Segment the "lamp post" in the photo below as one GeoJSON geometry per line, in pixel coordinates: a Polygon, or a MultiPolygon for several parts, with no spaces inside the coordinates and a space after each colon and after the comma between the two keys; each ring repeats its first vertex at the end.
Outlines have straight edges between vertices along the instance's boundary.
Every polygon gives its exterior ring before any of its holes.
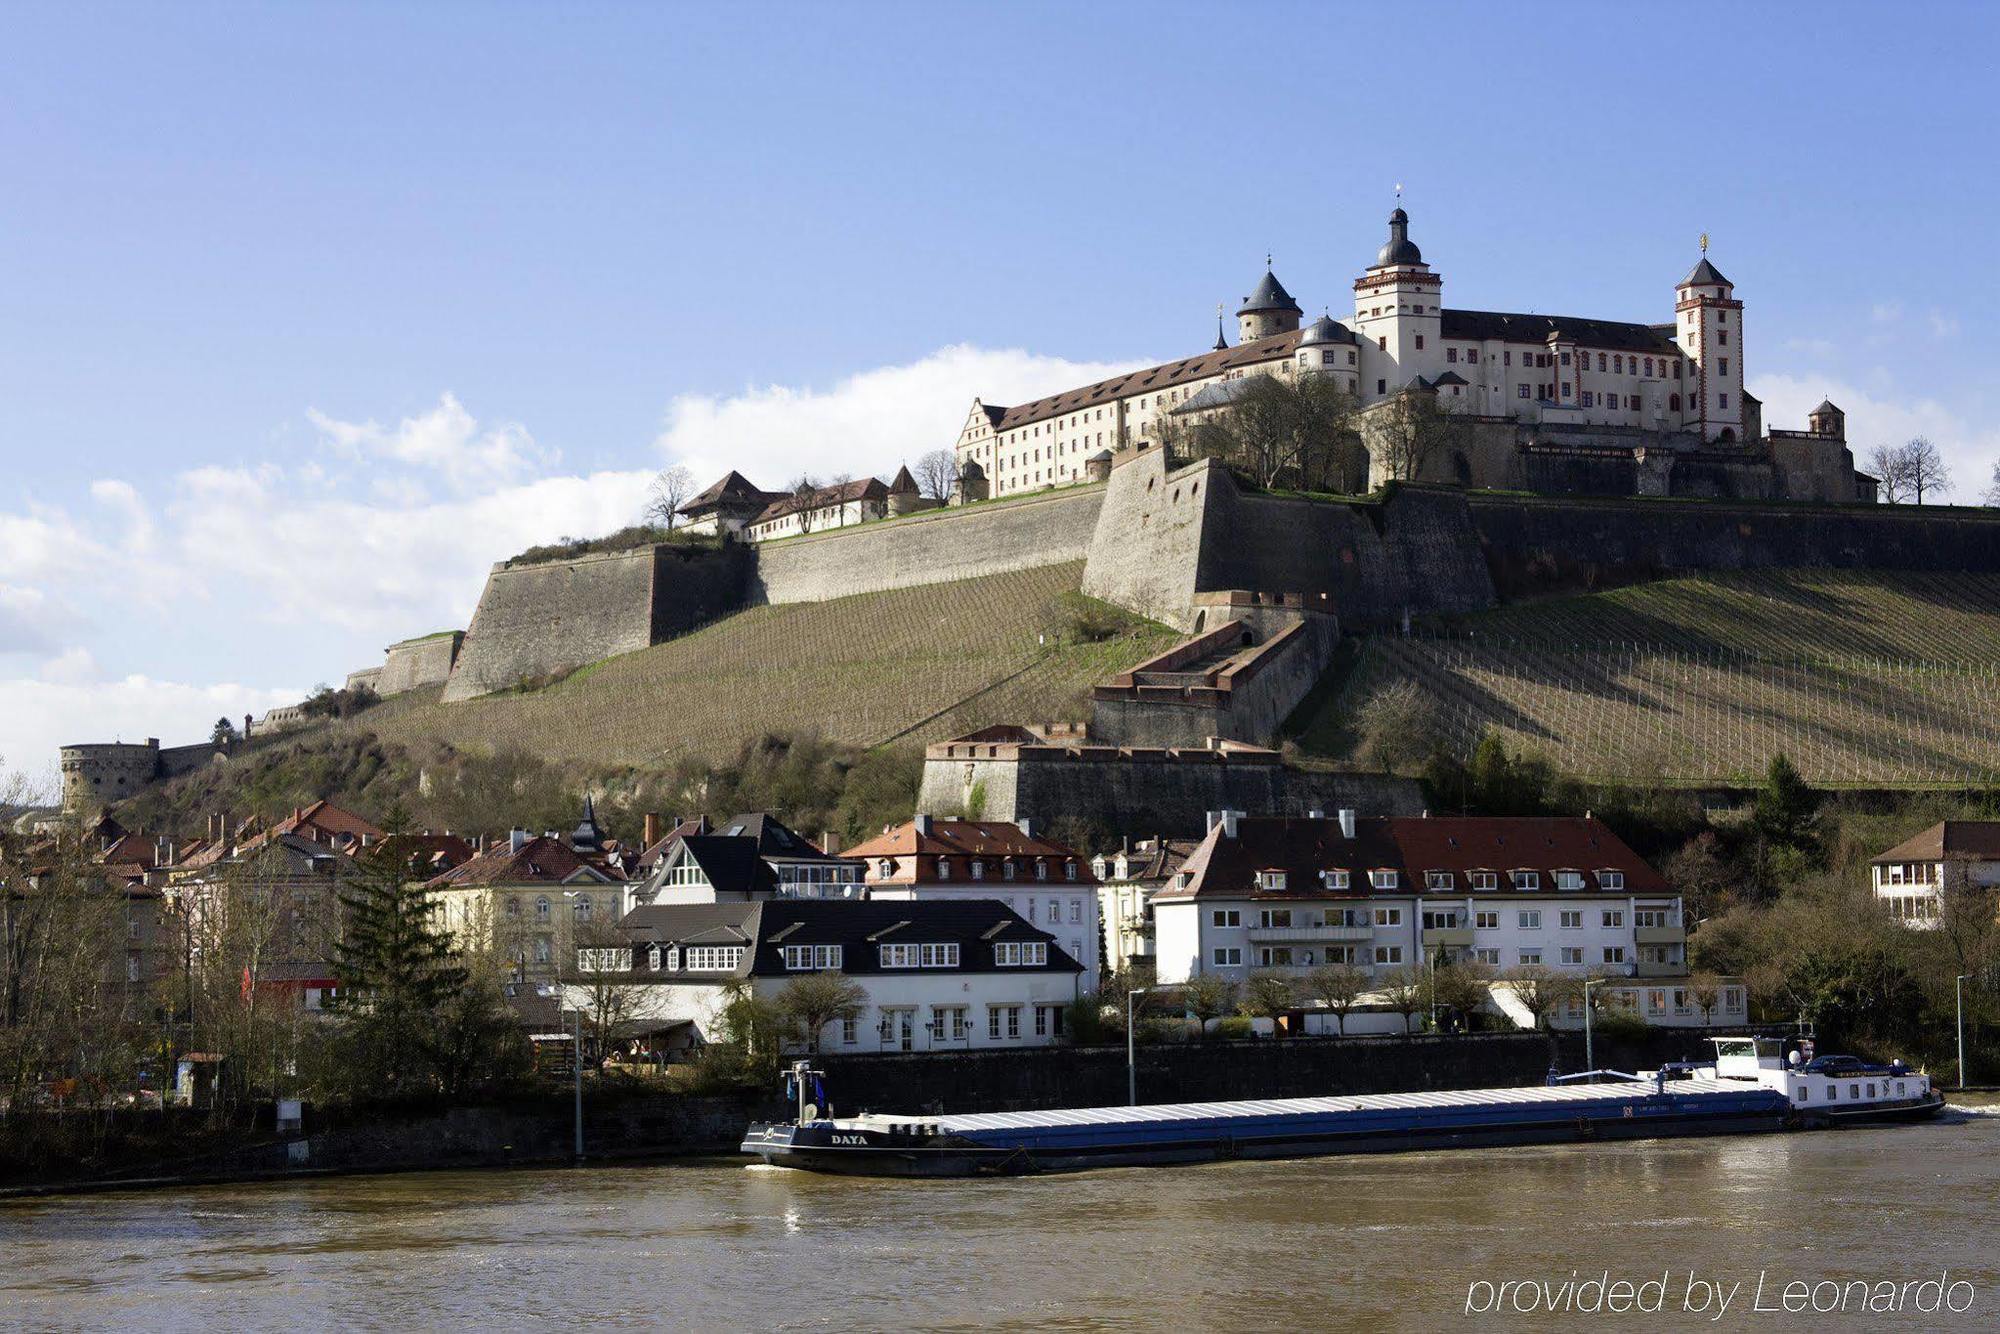
{"type": "Polygon", "coordinates": [[[1958,1088],[1963,1091],[1966,1086],[1964,1018],[1963,1008],[1963,983],[1969,979],[1970,975],[1957,975],[1955,983],[1955,990],[1957,1006],[1957,1044],[1958,1088]]]}
{"type": "Polygon", "coordinates": [[[1598,978],[1586,980],[1583,990],[1583,1003],[1586,1045],[1586,1066],[1593,1083],[1595,1070],[1591,988],[1601,984],[1608,979],[1598,978]]]}

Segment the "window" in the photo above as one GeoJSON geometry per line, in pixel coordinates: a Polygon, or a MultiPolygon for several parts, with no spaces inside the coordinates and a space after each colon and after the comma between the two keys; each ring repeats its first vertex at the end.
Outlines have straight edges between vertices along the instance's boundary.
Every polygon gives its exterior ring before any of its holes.
{"type": "Polygon", "coordinates": [[[626,967],[625,951],[617,948],[588,948],[578,950],[578,971],[594,973],[621,971],[626,967]]]}
{"type": "Polygon", "coordinates": [[[1259,926],[1265,928],[1288,928],[1293,926],[1293,915],[1290,909],[1266,909],[1259,912],[1259,926]]]}
{"type": "Polygon", "coordinates": [[[1058,900],[1051,898],[1047,904],[1047,922],[1052,925],[1061,923],[1062,907],[1058,900]]]}
{"type": "MultiPolygon", "coordinates": [[[[996,942],[994,946],[994,961],[996,967],[1041,967],[1047,964],[1047,942],[996,942]]],[[[953,952],[952,967],[957,965],[957,945],[950,946],[953,952]]]]}
{"type": "Polygon", "coordinates": [[[882,858],[878,860],[877,869],[878,876],[886,879],[894,873],[894,860],[889,858],[882,858]]]}
{"type": "Polygon", "coordinates": [[[1082,920],[1082,901],[1079,899],[1070,901],[1069,910],[1069,920],[1071,924],[1080,924],[1082,920]]]}
{"type": "Polygon", "coordinates": [[[975,859],[970,864],[970,871],[972,879],[977,880],[983,879],[985,870],[983,862],[975,859]]]}
{"type": "Polygon", "coordinates": [[[1264,947],[1258,950],[1258,966],[1265,968],[1294,966],[1293,951],[1288,947],[1264,947]]]}
{"type": "Polygon", "coordinates": [[[1242,954],[1240,947],[1216,947],[1212,952],[1212,958],[1214,965],[1222,967],[1231,967],[1240,965],[1242,954]]]}
{"type": "Polygon", "coordinates": [[[593,899],[586,895],[581,895],[576,898],[573,909],[575,917],[578,922],[587,922],[591,920],[594,909],[593,899]]]}
{"type": "Polygon", "coordinates": [[[1515,870],[1510,873],[1511,882],[1517,891],[1537,891],[1540,887],[1540,877],[1538,871],[1526,870],[1515,870]]]}
{"type": "Polygon", "coordinates": [[[1482,910],[1475,913],[1474,925],[1476,929],[1498,929],[1499,921],[1499,911],[1482,910]]]}
{"type": "Polygon", "coordinates": [[[788,971],[818,971],[837,970],[842,967],[843,946],[838,945],[786,945],[782,950],[784,965],[788,971]]]}
{"type": "Polygon", "coordinates": [[[1416,350],[1423,350],[1424,346],[1424,335],[1418,333],[1415,337],[1414,345],[1416,350]]]}
{"type": "Polygon", "coordinates": [[[1002,1031],[1002,1022],[1001,1007],[995,1006],[988,1006],[988,1036],[991,1041],[1000,1039],[1002,1031]]]}
{"type": "Polygon", "coordinates": [[[545,896],[537,897],[535,908],[535,913],[538,920],[545,921],[549,920],[551,915],[551,900],[545,896]]]}
{"type": "Polygon", "coordinates": [[[1498,966],[1501,960],[1499,948],[1481,948],[1474,949],[1473,954],[1478,962],[1489,965],[1498,966]]]}
{"type": "Polygon", "coordinates": [[[1602,952],[1602,961],[1607,964],[1622,964],[1625,960],[1625,951],[1623,947],[1617,946],[1605,946],[1602,952]]]}
{"type": "Polygon", "coordinates": [[[1453,887],[1453,876],[1451,872],[1440,870],[1426,871],[1426,889],[1433,891],[1450,891],[1453,887]]]}
{"type": "Polygon", "coordinates": [[[1604,869],[1597,872],[1597,878],[1600,889],[1612,892],[1622,892],[1625,888],[1625,876],[1621,870],[1604,869]]]}
{"type": "Polygon", "coordinates": [[[1453,930],[1459,926],[1459,915],[1457,909],[1426,909],[1422,914],[1422,926],[1424,930],[1453,930]]]}
{"type": "Polygon", "coordinates": [[[1010,859],[1003,862],[1002,866],[1003,874],[1003,879],[1011,881],[1015,878],[1016,867],[1014,862],[1010,859]]]}
{"type": "Polygon", "coordinates": [[[1047,1037],[1049,1028],[1048,1017],[1051,1006],[1036,1005],[1034,1009],[1034,1032],[1036,1037],[1047,1037]]]}
{"type": "Polygon", "coordinates": [[[1557,890],[1568,892],[1581,891],[1585,887],[1580,873],[1573,870],[1560,870],[1555,873],[1555,883],[1557,890]]]}
{"type": "Polygon", "coordinates": [[[885,944],[878,947],[879,966],[886,969],[919,968],[957,968],[960,962],[959,945],[954,943],[929,943],[885,944]]]}
{"type": "Polygon", "coordinates": [[[1560,928],[1565,929],[1582,929],[1582,910],[1563,910],[1560,915],[1560,928]]]}
{"type": "Polygon", "coordinates": [[[1079,877],[1079,868],[1075,862],[1069,862],[1065,864],[1065,879],[1072,882],[1076,881],[1079,877]]]}
{"type": "Polygon", "coordinates": [[[1374,950],[1374,962],[1378,965],[1400,965],[1403,960],[1403,948],[1399,945],[1392,946],[1376,946],[1374,950]]]}
{"type": "Polygon", "coordinates": [[[848,1017],[841,1020],[841,1041],[843,1045],[855,1045],[858,1039],[858,1022],[856,1018],[848,1017]]]}
{"type": "Polygon", "coordinates": [[[1035,878],[1039,881],[1046,881],[1048,878],[1048,867],[1046,861],[1038,858],[1034,865],[1035,873],[1035,878]]]}
{"type": "Polygon", "coordinates": [[[1519,950],[1519,962],[1524,965],[1541,965],[1543,956],[1540,948],[1519,950]]]}
{"type": "Polygon", "coordinates": [[[681,966],[681,952],[678,946],[668,946],[663,953],[663,968],[667,971],[678,971],[681,966]]]}
{"type": "Polygon", "coordinates": [[[1350,883],[1350,873],[1344,869],[1323,871],[1323,882],[1326,888],[1333,891],[1345,891],[1349,889],[1350,883]]]}
{"type": "Polygon", "coordinates": [[[1623,926],[1623,910],[1607,909],[1602,912],[1602,926],[1609,928],[1618,928],[1623,926]]]}
{"type": "Polygon", "coordinates": [[[1511,350],[1507,349],[1503,349],[1503,366],[1510,366],[1512,363],[1512,357],[1511,350]]]}
{"type": "Polygon", "coordinates": [[[1212,913],[1212,925],[1218,928],[1234,928],[1241,926],[1241,916],[1239,910],[1224,910],[1218,909],[1212,913]]]}
{"type": "Polygon", "coordinates": [[[510,897],[506,900],[505,909],[505,915],[510,918],[518,918],[521,913],[521,900],[517,897],[510,897]]]}
{"type": "Polygon", "coordinates": [[[1399,881],[1399,874],[1395,869],[1379,868],[1370,872],[1370,882],[1372,887],[1377,890],[1392,890],[1398,887],[1399,881]]]}
{"type": "Polygon", "coordinates": [[[1645,928],[1661,928],[1673,926],[1671,910],[1662,908],[1643,908],[1635,911],[1634,918],[1634,927],[1645,928]]]}
{"type": "Polygon", "coordinates": [[[740,965],[744,951],[742,946],[694,946],[685,950],[687,971],[732,971],[740,965]]]}
{"type": "Polygon", "coordinates": [[[1401,925],[1403,911],[1399,908],[1375,908],[1374,913],[1374,924],[1379,927],[1393,927],[1401,925]]]}
{"type": "Polygon", "coordinates": [[[1517,397],[1521,399],[1528,399],[1530,396],[1529,386],[1525,383],[1517,385],[1517,397]]]}
{"type": "Polygon", "coordinates": [[[1454,347],[1448,347],[1446,350],[1446,359],[1449,364],[1456,364],[1458,361],[1458,349],[1454,347]]]}
{"type": "Polygon", "coordinates": [[[1583,952],[1581,947],[1566,947],[1561,947],[1560,954],[1561,964],[1579,966],[1583,963],[1583,952]]]}
{"type": "Polygon", "coordinates": [[[1497,874],[1492,871],[1473,871],[1467,874],[1471,888],[1475,891],[1492,891],[1497,889],[1497,874]]]}
{"type": "Polygon", "coordinates": [[[1726,392],[1719,395],[1719,408],[1726,411],[1729,406],[1728,398],[1730,398],[1726,392]]]}
{"type": "Polygon", "coordinates": [[[1567,351],[1560,352],[1560,366],[1567,366],[1571,364],[1571,354],[1567,351]]]}
{"type": "Polygon", "coordinates": [[[1260,888],[1267,891],[1284,891],[1287,885],[1287,876],[1285,872],[1280,870],[1268,870],[1258,873],[1258,883],[1260,888]]]}
{"type": "Polygon", "coordinates": [[[656,972],[661,969],[661,947],[656,943],[647,945],[647,965],[649,970],[656,972]]]}
{"type": "Polygon", "coordinates": [[[1600,352],[1597,355],[1597,371],[1602,372],[1607,371],[1607,354],[1600,352]]]}
{"type": "Polygon", "coordinates": [[[949,881],[951,877],[950,864],[949,858],[941,856],[937,860],[937,880],[942,881],[949,881]]]}

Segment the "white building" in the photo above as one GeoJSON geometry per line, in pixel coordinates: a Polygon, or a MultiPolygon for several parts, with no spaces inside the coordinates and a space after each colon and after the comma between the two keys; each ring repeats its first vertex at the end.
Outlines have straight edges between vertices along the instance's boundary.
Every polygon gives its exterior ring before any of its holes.
{"type": "Polygon", "coordinates": [[[844,855],[862,860],[870,899],[970,900],[996,898],[1057,939],[1067,953],[1082,964],[1084,990],[1095,991],[1100,978],[1100,941],[1098,885],[1090,864],[1078,851],[1036,835],[1032,822],[955,820],[918,815],[911,822],[848,849],[844,855]]]}
{"type": "MultiPolygon", "coordinates": [[[[1436,392],[1443,408],[1492,420],[1672,432],[1700,445],[1730,446],[1759,436],[1762,412],[1744,396],[1743,302],[1705,255],[1674,287],[1670,317],[1652,323],[1456,309],[1442,305],[1443,281],[1409,236],[1407,214],[1399,207],[1390,215],[1388,240],[1352,285],[1352,319],[1346,324],[1325,316],[1302,329],[1300,305],[1269,270],[1238,311],[1240,342],[1232,348],[1219,336],[1213,349],[1011,407],[975,400],[954,445],[960,466],[979,464],[994,497],[1085,481],[1087,460],[1100,450],[1145,449],[1156,441],[1156,422],[1197,396],[1250,375],[1331,374],[1370,405],[1416,385],[1436,392]]],[[[1802,451],[1842,425],[1836,409],[1808,433],[1791,433],[1802,451]]],[[[1847,490],[1829,498],[1854,500],[1851,456],[1846,456],[1847,490]]],[[[1226,398],[1211,391],[1202,403],[1226,398]]]]}
{"type": "Polygon", "coordinates": [[[1091,866],[1100,883],[1098,897],[1108,969],[1123,970],[1134,965],[1153,966],[1156,950],[1152,900],[1171,880],[1197,845],[1197,841],[1155,837],[1126,842],[1117,852],[1094,856],[1091,866]]]}
{"type": "Polygon", "coordinates": [[[1213,814],[1206,838],[1153,901],[1159,981],[1172,984],[1208,972],[1239,980],[1266,970],[1300,978],[1327,964],[1352,964],[1378,981],[1395,971],[1464,959],[1498,971],[1538,964],[1557,973],[1612,978],[1605,989],[1655,1023],[1697,1023],[1747,1018],[1740,982],[1703,1016],[1685,994],[1688,984],[1681,900],[1661,875],[1594,818],[1369,817],[1342,810],[1335,819],[1246,816],[1226,810],[1213,814]]]}
{"type": "Polygon", "coordinates": [[[1946,821],[1933,826],[1871,860],[1872,892],[1903,924],[1916,928],[1934,928],[1942,919],[1948,900],[1961,890],[1981,890],[1988,894],[1984,911],[1991,912],[2000,900],[1993,892],[2000,887],[2000,821],[1946,821]]]}
{"type": "Polygon", "coordinates": [[[634,909],[621,924],[623,944],[578,951],[575,970],[564,978],[564,1005],[593,1015],[600,1004],[617,1023],[655,1027],[692,1023],[697,1042],[715,1041],[732,988],[740,985],[769,1000],[780,1000],[791,978],[836,971],[859,986],[866,1000],[855,1017],[829,1023],[818,1039],[821,1050],[854,1052],[960,1050],[1048,1045],[1064,1035],[1065,1009],[1083,992],[1081,966],[1051,937],[993,899],[923,902],[771,898],[759,901],[665,904],[634,909]]]}

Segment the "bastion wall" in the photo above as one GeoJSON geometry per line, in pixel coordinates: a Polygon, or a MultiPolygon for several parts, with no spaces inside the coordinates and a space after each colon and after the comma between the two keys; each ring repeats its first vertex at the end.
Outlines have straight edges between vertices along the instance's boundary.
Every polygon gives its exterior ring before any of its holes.
{"type": "Polygon", "coordinates": [[[377,694],[386,697],[446,681],[455,663],[464,638],[464,632],[455,630],[396,643],[387,649],[384,664],[373,685],[377,694]]]}

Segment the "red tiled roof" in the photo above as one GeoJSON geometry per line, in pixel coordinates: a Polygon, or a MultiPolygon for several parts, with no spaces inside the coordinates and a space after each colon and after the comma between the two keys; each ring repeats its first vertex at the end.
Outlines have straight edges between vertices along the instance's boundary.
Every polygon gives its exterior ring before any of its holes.
{"type": "Polygon", "coordinates": [[[733,469],[718,481],[679,508],[678,513],[693,516],[732,502],[746,507],[751,504],[766,505],[781,498],[784,493],[766,492],[754,485],[733,469]]]}
{"type": "Polygon", "coordinates": [[[2000,860],[2000,821],[1974,821],[1946,820],[1924,830],[1872,859],[1872,864],[1915,861],[1968,860],[2000,860]]]}
{"type": "Polygon", "coordinates": [[[559,884],[567,882],[580,871],[590,870],[601,876],[607,873],[589,862],[558,839],[541,836],[526,840],[518,851],[505,842],[426,882],[426,888],[437,888],[523,884],[559,884]]]}
{"type": "Polygon", "coordinates": [[[1181,867],[1187,882],[1179,890],[1170,885],[1160,896],[1168,900],[1202,896],[1311,898],[1325,895],[1319,873],[1342,868],[1351,872],[1351,897],[1369,894],[1367,871],[1392,868],[1400,872],[1398,893],[1423,892],[1425,871],[1454,872],[1453,892],[1469,892],[1468,871],[1539,871],[1542,891],[1554,891],[1556,870],[1578,871],[1587,890],[1596,890],[1598,870],[1617,870],[1625,875],[1624,894],[1672,893],[1669,883],[1600,821],[1589,817],[1369,817],[1356,820],[1355,838],[1344,838],[1338,820],[1245,816],[1237,821],[1237,837],[1228,839],[1219,823],[1181,867]],[[1287,889],[1273,892],[1256,887],[1256,874],[1262,870],[1286,871],[1287,889]]]}
{"type": "Polygon", "coordinates": [[[1024,833],[1017,824],[1008,822],[932,819],[929,834],[918,834],[916,822],[909,822],[846,850],[842,855],[849,858],[926,855],[1050,858],[1085,860],[1077,852],[1066,846],[1024,833]]]}
{"type": "Polygon", "coordinates": [[[1200,381],[1229,370],[1291,357],[1304,331],[1297,330],[1126,373],[1028,403],[1004,408],[982,405],[996,431],[1003,431],[1083,409],[1109,404],[1125,397],[1200,381]]]}
{"type": "Polygon", "coordinates": [[[824,508],[869,499],[886,498],[887,490],[878,478],[868,477],[818,489],[807,495],[789,495],[772,503],[759,513],[753,522],[760,523],[783,517],[804,510],[824,508]]]}
{"type": "Polygon", "coordinates": [[[382,839],[383,831],[361,817],[322,799],[299,809],[273,826],[271,832],[276,834],[303,832],[310,838],[314,830],[328,837],[343,835],[359,839],[364,837],[372,841],[382,839]]]}

